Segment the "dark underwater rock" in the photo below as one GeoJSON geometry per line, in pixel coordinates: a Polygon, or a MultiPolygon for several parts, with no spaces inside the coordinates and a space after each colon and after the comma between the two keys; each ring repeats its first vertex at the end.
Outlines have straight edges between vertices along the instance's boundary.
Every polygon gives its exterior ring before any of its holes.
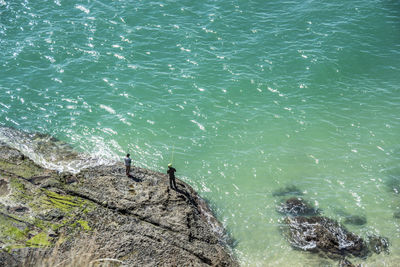
{"type": "Polygon", "coordinates": [[[368,253],[368,248],[366,242],[360,237],[348,231],[342,226],[335,221],[326,217],[318,216],[307,217],[301,216],[297,216],[295,217],[286,217],[284,221],[283,232],[287,239],[294,248],[312,252],[324,254],[331,258],[341,258],[344,256],[350,255],[358,257],[365,257],[368,253]]]}
{"type": "Polygon", "coordinates": [[[303,193],[300,189],[293,185],[288,185],[284,187],[276,190],[272,193],[272,196],[276,197],[279,196],[296,195],[300,196],[304,194],[303,193]]]}
{"type": "Polygon", "coordinates": [[[375,236],[369,236],[368,239],[368,245],[371,251],[375,252],[377,254],[381,254],[379,253],[384,252],[388,253],[389,251],[389,241],[387,238],[379,236],[373,235],[375,236]]]}
{"type": "Polygon", "coordinates": [[[400,194],[400,167],[399,169],[398,167],[388,171],[386,183],[390,191],[394,192],[396,194],[400,194]]]}
{"type": "Polygon", "coordinates": [[[398,219],[400,219],[400,211],[395,211],[393,214],[393,218],[398,219]]]}
{"type": "Polygon", "coordinates": [[[346,224],[359,225],[363,225],[367,223],[367,220],[365,216],[357,215],[349,215],[345,217],[344,222],[346,224]]]}
{"type": "Polygon", "coordinates": [[[293,197],[288,199],[283,202],[277,207],[277,211],[284,214],[294,216],[314,215],[318,215],[320,212],[318,209],[314,208],[311,204],[307,203],[304,199],[300,198],[293,197]]]}

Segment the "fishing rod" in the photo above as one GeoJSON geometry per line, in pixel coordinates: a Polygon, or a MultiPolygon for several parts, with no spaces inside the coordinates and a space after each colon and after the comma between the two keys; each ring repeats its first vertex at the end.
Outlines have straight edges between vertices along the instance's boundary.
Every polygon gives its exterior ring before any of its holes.
{"type": "Polygon", "coordinates": [[[173,147],[171,155],[170,164],[172,165],[174,157],[174,149],[175,145],[173,145],[173,147]]]}

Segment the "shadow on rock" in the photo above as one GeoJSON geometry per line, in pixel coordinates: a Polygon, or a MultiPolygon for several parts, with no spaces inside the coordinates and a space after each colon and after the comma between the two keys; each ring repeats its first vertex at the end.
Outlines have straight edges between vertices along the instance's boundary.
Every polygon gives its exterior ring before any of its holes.
{"type": "Polygon", "coordinates": [[[186,201],[196,207],[198,206],[198,205],[195,199],[193,199],[192,195],[188,192],[182,189],[186,187],[183,186],[185,185],[179,184],[176,189],[171,189],[174,190],[178,193],[185,198],[186,201]]]}
{"type": "Polygon", "coordinates": [[[135,177],[131,175],[127,176],[134,181],[137,182],[142,182],[142,179],[135,177]]]}

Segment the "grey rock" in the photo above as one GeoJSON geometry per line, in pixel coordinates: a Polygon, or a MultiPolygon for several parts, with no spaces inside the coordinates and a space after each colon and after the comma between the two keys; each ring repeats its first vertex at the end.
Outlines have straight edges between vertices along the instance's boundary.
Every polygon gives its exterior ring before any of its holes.
{"type": "Polygon", "coordinates": [[[8,195],[9,193],[8,181],[7,181],[4,179],[0,179],[0,197],[8,195]]]}
{"type": "Polygon", "coordinates": [[[0,251],[0,266],[18,267],[19,266],[19,262],[10,254],[6,252],[0,251]]]}

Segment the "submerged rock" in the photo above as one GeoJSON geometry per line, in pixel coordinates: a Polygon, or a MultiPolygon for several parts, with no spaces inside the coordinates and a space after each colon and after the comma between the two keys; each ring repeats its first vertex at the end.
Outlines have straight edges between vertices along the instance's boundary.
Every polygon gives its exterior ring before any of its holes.
{"type": "Polygon", "coordinates": [[[126,266],[238,266],[237,262],[231,255],[230,250],[226,245],[223,227],[215,218],[207,205],[189,185],[177,179],[178,190],[170,190],[168,177],[164,174],[144,169],[133,167],[131,173],[133,177],[126,177],[123,163],[87,168],[76,174],[59,173],[42,168],[17,150],[0,143],[0,172],[1,176],[0,215],[0,260],[8,266],[23,266],[29,255],[50,255],[54,245],[57,244],[57,258],[52,262],[54,266],[65,260],[71,260],[71,253],[79,250],[78,245],[91,250],[84,253],[100,258],[111,258],[126,266]]]}
{"type": "Polygon", "coordinates": [[[387,238],[379,236],[373,235],[375,236],[369,236],[368,239],[368,245],[371,251],[376,252],[374,253],[381,254],[379,253],[384,252],[388,253],[389,251],[389,241],[387,238]]]}
{"type": "Polygon", "coordinates": [[[300,189],[293,185],[288,185],[284,187],[276,190],[271,194],[276,197],[277,196],[298,195],[298,196],[303,195],[303,193],[300,189]]]}
{"type": "Polygon", "coordinates": [[[358,225],[363,225],[367,223],[367,218],[363,215],[354,215],[347,212],[341,209],[336,209],[335,212],[342,217],[344,217],[343,223],[347,224],[358,225]]]}
{"type": "Polygon", "coordinates": [[[363,239],[353,233],[349,232],[335,221],[326,217],[318,216],[307,217],[301,216],[295,217],[286,217],[284,223],[283,232],[287,239],[294,248],[312,252],[321,253],[333,258],[340,258],[349,255],[360,257],[365,257],[368,253],[368,249],[367,245],[363,239]]]}
{"type": "Polygon", "coordinates": [[[400,219],[400,211],[395,211],[393,215],[394,218],[396,219],[400,219]]]}
{"type": "Polygon", "coordinates": [[[307,203],[304,199],[300,198],[292,197],[294,198],[290,198],[283,202],[278,206],[277,211],[284,214],[293,216],[312,215],[317,215],[321,212],[318,209],[314,208],[311,204],[307,203]]]}
{"type": "Polygon", "coordinates": [[[345,217],[344,222],[346,224],[359,225],[363,225],[367,223],[367,220],[365,216],[355,215],[349,215],[345,217]]]}
{"type": "Polygon", "coordinates": [[[396,194],[400,194],[400,168],[398,167],[388,170],[386,183],[390,191],[394,192],[396,194]]]}

